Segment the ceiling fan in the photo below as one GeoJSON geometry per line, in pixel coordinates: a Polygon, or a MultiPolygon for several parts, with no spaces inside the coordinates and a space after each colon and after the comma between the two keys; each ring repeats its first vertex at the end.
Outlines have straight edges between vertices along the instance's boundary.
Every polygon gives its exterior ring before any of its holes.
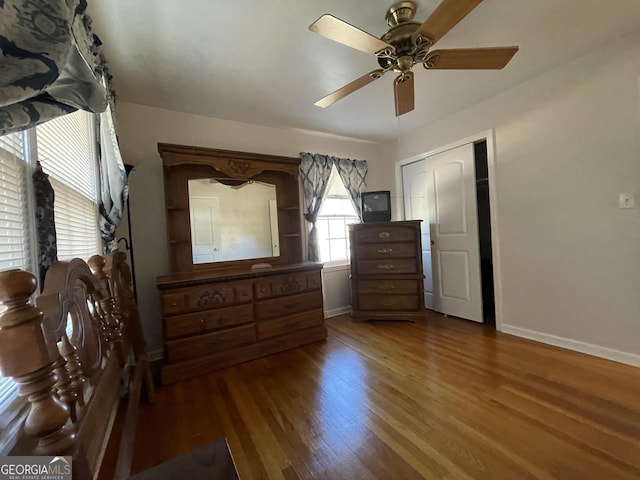
{"type": "Polygon", "coordinates": [[[518,50],[518,46],[500,47],[429,50],[433,45],[477,6],[483,0],[443,0],[431,15],[422,23],[412,21],[416,10],[416,5],[410,1],[402,1],[391,6],[385,16],[389,30],[378,38],[330,14],[323,15],[309,26],[310,30],[345,45],[376,56],[380,67],[366,74],[315,102],[315,105],[325,108],[379,78],[387,72],[393,71],[398,74],[394,81],[394,92],[396,117],[414,110],[414,84],[412,68],[415,64],[421,63],[425,69],[501,69],[508,63],[518,50]]]}

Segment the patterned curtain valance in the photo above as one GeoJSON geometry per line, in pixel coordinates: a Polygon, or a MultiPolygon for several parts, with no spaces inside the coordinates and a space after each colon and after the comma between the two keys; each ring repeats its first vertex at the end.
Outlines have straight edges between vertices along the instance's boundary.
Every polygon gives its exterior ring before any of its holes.
{"type": "Polygon", "coordinates": [[[34,126],[61,115],[81,109],[96,113],[105,111],[110,93],[102,81],[106,74],[98,52],[99,40],[91,31],[91,21],[85,12],[87,5],[86,0],[0,0],[0,135],[17,131],[34,126]]]}

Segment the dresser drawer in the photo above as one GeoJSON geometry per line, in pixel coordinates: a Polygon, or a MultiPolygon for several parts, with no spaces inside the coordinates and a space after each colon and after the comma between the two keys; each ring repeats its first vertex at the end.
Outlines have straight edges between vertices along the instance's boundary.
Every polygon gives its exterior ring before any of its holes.
{"type": "Polygon", "coordinates": [[[322,308],[322,292],[317,290],[305,293],[261,301],[256,304],[256,319],[260,320],[290,315],[301,312],[304,312],[322,308]]]}
{"type": "Polygon", "coordinates": [[[356,262],[357,274],[374,274],[378,275],[395,274],[407,274],[418,273],[417,270],[416,260],[413,258],[399,258],[401,259],[371,260],[361,260],[356,262]]]}
{"type": "Polygon", "coordinates": [[[416,240],[416,230],[417,229],[405,226],[381,226],[377,227],[371,227],[359,229],[355,231],[353,240],[356,245],[363,243],[390,242],[410,242],[416,240]]]}
{"type": "Polygon", "coordinates": [[[204,334],[184,339],[165,341],[165,353],[167,362],[171,363],[201,356],[214,354],[235,347],[256,342],[256,328],[254,324],[242,326],[208,334],[204,334]]]}
{"type": "Polygon", "coordinates": [[[187,298],[185,293],[172,293],[170,294],[162,294],[161,299],[161,309],[163,315],[169,315],[187,311],[187,298]]]}
{"type": "Polygon", "coordinates": [[[320,289],[322,286],[322,281],[320,269],[306,274],[307,278],[307,289],[310,290],[320,289]]]}
{"type": "Polygon", "coordinates": [[[393,279],[389,280],[379,279],[381,280],[361,280],[357,286],[359,294],[415,294],[420,293],[421,282],[417,280],[397,280],[393,279]]]}
{"type": "Polygon", "coordinates": [[[256,298],[266,298],[274,296],[285,295],[293,293],[301,292],[307,289],[307,277],[305,273],[299,274],[281,276],[276,276],[255,282],[256,298]]]}
{"type": "Polygon", "coordinates": [[[253,320],[253,304],[245,304],[236,306],[221,308],[205,311],[168,317],[164,318],[164,333],[166,338],[172,338],[184,336],[202,332],[241,324],[249,322],[253,320]]]}
{"type": "Polygon", "coordinates": [[[355,246],[357,259],[381,259],[407,257],[415,257],[416,253],[416,247],[415,243],[410,242],[406,243],[397,243],[375,244],[364,244],[355,246]]]}
{"type": "Polygon", "coordinates": [[[190,290],[187,294],[187,299],[189,310],[200,310],[229,305],[252,299],[252,293],[251,284],[214,284],[204,287],[197,287],[190,290]]]}
{"type": "Polygon", "coordinates": [[[414,294],[415,295],[376,295],[360,294],[358,298],[359,308],[361,310],[375,310],[396,311],[417,310],[419,303],[418,296],[414,294]]]}
{"type": "Polygon", "coordinates": [[[259,299],[286,295],[321,288],[321,276],[319,270],[314,272],[276,276],[269,278],[259,280],[255,282],[255,298],[259,299]]]}
{"type": "Polygon", "coordinates": [[[322,325],[324,320],[322,309],[315,312],[308,312],[282,318],[278,318],[259,322],[257,326],[258,330],[258,339],[260,340],[277,336],[288,334],[295,331],[316,326],[322,325]]]}
{"type": "Polygon", "coordinates": [[[253,300],[253,290],[252,283],[248,282],[239,282],[237,283],[225,283],[213,284],[205,286],[182,290],[172,293],[163,294],[161,302],[163,315],[170,315],[209,309],[241,303],[249,302],[253,300]]]}

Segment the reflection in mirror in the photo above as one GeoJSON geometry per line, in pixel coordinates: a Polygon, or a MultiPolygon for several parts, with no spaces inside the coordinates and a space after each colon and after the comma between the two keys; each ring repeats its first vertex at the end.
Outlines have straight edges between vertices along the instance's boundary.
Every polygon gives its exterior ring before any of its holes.
{"type": "Polygon", "coordinates": [[[280,256],[279,245],[276,193],[275,185],[252,180],[231,179],[197,179],[188,181],[190,223],[193,264],[205,263],[280,256]]]}

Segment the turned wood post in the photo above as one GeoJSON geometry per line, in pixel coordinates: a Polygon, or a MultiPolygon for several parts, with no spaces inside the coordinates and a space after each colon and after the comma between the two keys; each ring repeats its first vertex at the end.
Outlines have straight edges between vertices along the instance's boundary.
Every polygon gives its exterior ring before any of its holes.
{"type": "Polygon", "coordinates": [[[93,255],[87,262],[92,272],[100,283],[106,295],[98,301],[101,309],[104,314],[105,326],[105,332],[111,348],[115,350],[120,362],[121,367],[125,365],[127,354],[122,335],[122,320],[114,294],[110,279],[104,269],[106,264],[105,259],[99,255],[93,255]]]}
{"type": "Polygon", "coordinates": [[[73,435],[64,428],[70,416],[68,408],[58,400],[53,390],[57,379],[53,371],[60,355],[54,338],[48,338],[42,326],[43,314],[31,303],[30,299],[37,287],[36,277],[30,273],[19,270],[0,272],[0,302],[6,306],[6,310],[0,315],[0,374],[12,378],[19,386],[19,394],[27,397],[30,408],[24,424],[25,433],[38,439],[38,445],[33,453],[41,455],[58,455],[70,452],[73,445],[73,435]]]}
{"type": "Polygon", "coordinates": [[[143,362],[143,371],[146,395],[147,400],[152,403],[155,399],[155,388],[146,348],[140,315],[132,286],[132,275],[124,252],[117,252],[111,255],[111,278],[114,285],[114,295],[120,308],[120,313],[122,314],[125,321],[124,329],[126,333],[127,341],[131,344],[137,362],[143,362]]]}

